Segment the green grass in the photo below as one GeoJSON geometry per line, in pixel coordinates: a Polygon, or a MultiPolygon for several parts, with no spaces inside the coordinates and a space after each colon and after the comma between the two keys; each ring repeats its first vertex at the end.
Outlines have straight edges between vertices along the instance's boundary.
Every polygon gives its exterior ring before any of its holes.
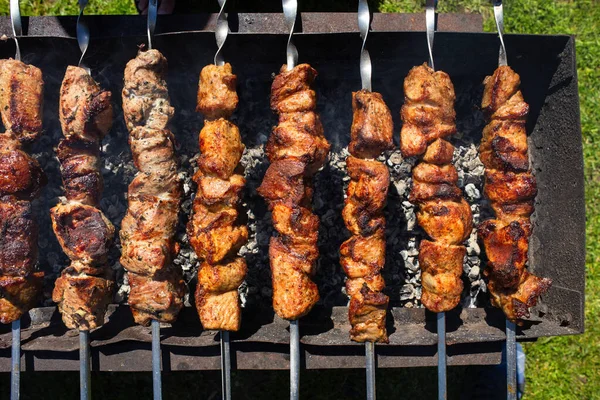
{"type": "MultiPolygon", "coordinates": [[[[577,34],[577,51],[584,147],[587,217],[587,243],[586,334],[577,336],[542,339],[526,346],[527,358],[527,392],[525,400],[600,399],[600,148],[600,14],[600,2],[596,0],[510,0],[505,3],[506,32],[516,33],[577,34]]],[[[380,394],[390,398],[402,397],[429,398],[435,388],[435,376],[432,368],[419,370],[379,371],[378,382],[380,394]]],[[[311,398],[354,398],[362,389],[363,375],[359,371],[334,373],[307,371],[304,382],[306,388],[322,388],[327,392],[320,394],[313,392],[311,398]],[[323,387],[322,379],[329,381],[323,387]]],[[[288,376],[284,373],[245,372],[239,371],[238,379],[256,387],[251,392],[238,387],[237,398],[252,398],[249,393],[264,393],[263,398],[278,397],[273,391],[284,397],[288,376]],[[261,381],[266,384],[260,387],[256,384],[261,381]]],[[[213,381],[212,390],[218,390],[218,377],[210,374],[187,374],[167,376],[165,388],[186,398],[185,393],[206,393],[206,398],[217,398],[200,382],[192,383],[203,378],[213,381]]],[[[132,383],[141,397],[149,397],[149,376],[136,374],[128,375],[134,378],[126,383],[127,375],[105,374],[94,376],[98,387],[113,387],[115,392],[107,391],[99,393],[100,397],[118,398],[116,394],[132,383]]],[[[23,15],[74,14],[78,13],[77,2],[73,0],[26,0],[21,2],[23,15]]],[[[478,12],[483,13],[485,29],[492,32],[495,28],[488,0],[445,0],[440,2],[440,12],[478,12]]],[[[120,14],[135,13],[134,1],[120,0],[92,0],[87,12],[91,14],[120,14]]],[[[334,0],[301,0],[301,9],[308,11],[354,11],[356,1],[334,0]]],[[[384,12],[419,12],[423,10],[424,0],[376,0],[371,4],[384,12]]],[[[258,1],[232,0],[232,8],[241,11],[280,11],[279,0],[258,1]]],[[[48,387],[61,388],[65,381],[74,392],[53,398],[76,398],[76,375],[55,375],[57,384],[48,381],[48,387]]],[[[215,10],[214,0],[199,0],[189,7],[192,11],[215,10]]],[[[0,14],[8,13],[8,0],[0,0],[0,14]]],[[[461,377],[464,369],[451,369],[450,374],[456,378],[461,377]]],[[[3,387],[7,380],[0,378],[3,387]]]]}

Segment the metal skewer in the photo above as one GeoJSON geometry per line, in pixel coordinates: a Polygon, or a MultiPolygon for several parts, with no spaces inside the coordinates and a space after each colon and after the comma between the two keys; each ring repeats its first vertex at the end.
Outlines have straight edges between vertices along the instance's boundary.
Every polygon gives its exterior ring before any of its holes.
{"type": "MultiPolygon", "coordinates": [[[[290,331],[290,400],[299,400],[300,374],[300,363],[299,320],[292,320],[289,327],[290,331]]],[[[289,33],[286,49],[287,70],[294,69],[298,61],[298,51],[292,40],[297,14],[298,3],[297,0],[282,0],[283,11],[286,23],[289,33]]]]}
{"type": "MultiPolygon", "coordinates": [[[[153,396],[154,400],[162,400],[161,360],[160,337],[160,321],[153,319],[151,323],[152,335],[152,366],[153,388],[153,396]]],[[[157,4],[158,0],[149,0],[148,5],[147,24],[147,28],[148,50],[152,49],[152,37],[155,29],[157,17],[157,4]]]]}
{"type": "MultiPolygon", "coordinates": [[[[18,400],[20,397],[20,362],[21,354],[20,350],[21,330],[21,322],[20,319],[12,322],[11,367],[11,400],[18,400]]],[[[21,61],[20,45],[19,47],[18,37],[22,35],[22,25],[21,20],[19,0],[10,0],[10,15],[16,50],[15,55],[15,60],[21,61]]]]}
{"type": "MultiPolygon", "coordinates": [[[[517,358],[516,335],[516,324],[506,318],[506,350],[505,348],[506,361],[507,400],[517,400],[517,358]]],[[[503,9],[502,0],[493,0],[494,15],[500,42],[498,66],[507,66],[507,54],[503,36],[504,32],[503,9]]]]}
{"type": "MultiPolygon", "coordinates": [[[[79,330],[79,346],[80,368],[80,400],[87,400],[91,399],[91,383],[90,360],[89,335],[89,331],[85,330],[79,330]]],[[[84,65],[83,60],[89,44],[90,35],[89,30],[83,19],[84,10],[88,3],[88,0],[79,0],[80,12],[77,19],[76,31],[78,44],[81,51],[81,55],[78,66],[86,70],[87,74],[91,74],[90,68],[84,65]]]]}
{"type": "MultiPolygon", "coordinates": [[[[445,312],[437,313],[438,357],[438,400],[445,400],[447,397],[447,363],[446,340],[446,320],[445,312]]],[[[436,9],[438,1],[436,0],[426,0],[426,33],[429,58],[429,67],[435,70],[433,54],[434,37],[436,28],[436,9]]]]}
{"type": "MultiPolygon", "coordinates": [[[[231,400],[231,369],[230,346],[230,341],[229,332],[221,329],[220,334],[221,368],[222,388],[222,400],[231,400]]],[[[218,0],[220,10],[217,19],[215,34],[217,49],[214,59],[214,64],[221,67],[225,62],[222,54],[222,50],[229,32],[229,27],[226,13],[224,11],[227,1],[228,0],[218,0]]]]}
{"type": "Polygon", "coordinates": [[[20,349],[21,327],[21,323],[20,319],[12,322],[12,333],[11,372],[11,400],[18,400],[20,396],[20,349]]]}
{"type": "MultiPolygon", "coordinates": [[[[371,76],[372,78],[372,66],[369,52],[366,48],[366,43],[370,25],[370,13],[367,0],[359,0],[358,9],[358,23],[360,36],[362,40],[362,44],[360,56],[360,70],[362,89],[372,91],[371,76]]],[[[366,393],[368,400],[376,400],[376,375],[375,344],[372,342],[365,342],[366,393]]]]}

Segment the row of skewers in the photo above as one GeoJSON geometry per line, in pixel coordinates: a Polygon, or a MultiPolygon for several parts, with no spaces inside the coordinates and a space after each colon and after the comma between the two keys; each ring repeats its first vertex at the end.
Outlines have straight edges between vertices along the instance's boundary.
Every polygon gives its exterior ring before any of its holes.
{"type": "MultiPolygon", "coordinates": [[[[128,209],[119,233],[122,245],[121,259],[131,288],[128,301],[137,324],[152,325],[157,337],[160,322],[173,323],[182,307],[185,287],[181,272],[172,262],[179,249],[175,236],[182,193],[173,137],[167,126],[174,113],[166,86],[167,59],[151,46],[149,30],[149,46],[125,66],[122,103],[134,164],[138,172],[128,188],[128,209]]],[[[316,110],[316,93],[313,86],[317,73],[309,64],[296,65],[298,53],[291,39],[296,17],[295,0],[282,2],[290,30],[286,62],[271,87],[271,107],[280,119],[265,147],[270,164],[258,193],[267,201],[276,233],[269,246],[272,276],[274,311],[290,323],[292,363],[298,362],[298,320],[309,312],[320,297],[312,278],[319,255],[317,246],[319,219],[311,210],[313,177],[325,163],[330,149],[316,110]]],[[[53,294],[66,326],[84,333],[102,325],[115,283],[106,257],[116,230],[98,207],[103,184],[100,169],[100,143],[112,125],[111,93],[100,88],[85,66],[69,66],[60,91],[59,117],[64,136],[56,150],[61,167],[65,196],[50,212],[55,236],[71,261],[56,282],[53,294]]],[[[236,76],[219,54],[227,34],[221,30],[215,64],[204,67],[200,73],[197,109],[206,119],[199,135],[200,154],[194,180],[198,187],[186,232],[200,261],[195,301],[203,328],[222,331],[221,339],[228,346],[227,332],[240,330],[242,315],[237,292],[248,268],[244,259],[236,254],[249,237],[240,208],[244,179],[238,164],[245,148],[238,129],[229,119],[237,107],[236,76]]],[[[460,277],[466,250],[463,243],[472,231],[472,213],[457,184],[458,174],[452,163],[454,148],[448,139],[456,132],[453,85],[447,73],[433,70],[433,55],[429,63],[412,68],[404,82],[405,103],[401,111],[400,150],[405,157],[418,157],[409,200],[418,206],[417,221],[430,238],[421,242],[419,255],[423,290],[421,301],[426,308],[441,315],[458,305],[463,287],[460,277]]],[[[502,309],[511,323],[527,318],[529,309],[550,286],[550,281],[532,275],[525,269],[536,185],[528,160],[525,124],[528,108],[519,89],[519,75],[503,64],[485,82],[482,107],[488,119],[479,152],[485,168],[485,192],[497,217],[477,227],[488,257],[488,288],[494,305],[502,309]]],[[[374,352],[372,344],[388,342],[385,324],[388,302],[381,273],[385,260],[385,220],[383,216],[389,182],[389,171],[376,157],[394,148],[391,112],[380,94],[370,90],[370,60],[364,46],[368,31],[368,7],[360,0],[363,43],[361,58],[362,90],[352,93],[353,117],[347,167],[349,178],[342,218],[351,236],[340,248],[340,262],[348,278],[350,336],[353,341],[367,343],[367,353],[374,352]]],[[[46,181],[38,162],[26,152],[26,146],[42,134],[42,77],[40,69],[13,59],[0,61],[0,111],[6,132],[0,136],[0,283],[0,322],[15,322],[34,305],[42,285],[43,273],[35,270],[37,229],[30,205],[46,181]]],[[[292,398],[297,398],[298,387],[293,387],[297,377],[292,376],[292,398]]]]}

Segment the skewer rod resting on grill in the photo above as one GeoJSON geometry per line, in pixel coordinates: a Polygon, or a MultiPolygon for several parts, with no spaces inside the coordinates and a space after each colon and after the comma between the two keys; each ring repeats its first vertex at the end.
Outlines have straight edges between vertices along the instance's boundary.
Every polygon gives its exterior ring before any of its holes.
{"type": "Polygon", "coordinates": [[[21,359],[20,350],[21,326],[21,320],[17,320],[12,323],[12,334],[11,375],[11,400],[18,400],[20,396],[20,357],[21,359]]]}
{"type": "Polygon", "coordinates": [[[231,400],[231,373],[230,350],[230,340],[228,331],[221,331],[220,337],[221,357],[221,364],[222,386],[222,400],[231,400]]]}
{"type": "Polygon", "coordinates": [[[515,323],[507,319],[506,322],[506,363],[507,385],[507,400],[517,400],[517,373],[516,369],[517,365],[517,358],[516,335],[515,331],[516,327],[515,323]]]}
{"type": "Polygon", "coordinates": [[[299,400],[299,393],[300,379],[299,375],[300,367],[299,332],[299,320],[290,321],[290,400],[299,400]]]}
{"type": "Polygon", "coordinates": [[[376,400],[376,394],[375,363],[375,344],[372,342],[365,342],[366,369],[367,395],[367,400],[376,400]]]}
{"type": "Polygon", "coordinates": [[[162,400],[162,393],[161,370],[161,365],[160,342],[160,323],[156,320],[152,320],[152,360],[153,382],[153,388],[154,400],[162,400]]]}
{"type": "Polygon", "coordinates": [[[443,312],[437,314],[437,323],[438,345],[438,400],[445,400],[447,397],[447,390],[446,383],[447,385],[446,372],[447,367],[446,348],[446,322],[445,313],[443,312]]]}
{"type": "Polygon", "coordinates": [[[79,330],[79,344],[80,366],[80,400],[87,400],[91,399],[91,387],[90,383],[91,379],[90,374],[90,363],[89,340],[89,331],[85,331],[79,330]]]}

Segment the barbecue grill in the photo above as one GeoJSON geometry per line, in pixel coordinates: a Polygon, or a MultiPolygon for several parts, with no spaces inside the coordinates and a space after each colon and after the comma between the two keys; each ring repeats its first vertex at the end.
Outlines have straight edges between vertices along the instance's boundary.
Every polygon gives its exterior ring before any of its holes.
{"type": "MultiPolygon", "coordinates": [[[[553,287],[532,311],[531,322],[517,329],[517,340],[583,333],[584,324],[585,217],[582,148],[573,36],[507,35],[505,39],[511,67],[521,75],[523,94],[530,106],[528,125],[531,155],[538,186],[530,253],[529,270],[553,280],[553,287]]],[[[350,93],[361,86],[357,56],[361,43],[353,15],[302,14],[302,31],[293,37],[302,61],[310,62],[319,73],[316,84],[318,107],[334,155],[316,180],[315,210],[321,219],[320,266],[316,279],[323,299],[300,324],[302,368],[364,368],[364,347],[349,341],[344,276],[337,253],[345,235],[340,214],[343,201],[343,173],[338,165],[348,144],[351,119],[350,93]]],[[[288,323],[274,316],[270,302],[270,281],[267,253],[270,231],[266,206],[255,192],[267,166],[261,148],[276,120],[269,109],[269,90],[273,74],[280,70],[287,37],[282,15],[231,14],[232,31],[223,50],[225,58],[236,67],[240,105],[234,117],[248,149],[243,159],[247,177],[246,204],[253,233],[244,251],[250,269],[242,293],[244,306],[242,330],[231,334],[231,362],[234,369],[289,369],[288,323]]],[[[22,318],[22,370],[79,370],[77,333],[66,330],[49,298],[54,279],[67,262],[52,234],[47,210],[55,204],[60,193],[60,175],[53,151],[61,135],[57,116],[59,87],[66,65],[77,64],[80,54],[74,36],[73,18],[29,18],[28,36],[19,40],[24,61],[42,68],[45,82],[44,136],[32,147],[50,180],[37,207],[40,224],[40,266],[46,273],[44,301],[22,318]]],[[[436,365],[437,359],[436,317],[418,305],[419,281],[403,254],[421,233],[416,229],[406,232],[411,212],[402,207],[408,193],[401,192],[410,171],[404,171],[406,163],[396,152],[386,158],[395,183],[388,200],[388,262],[384,271],[391,308],[388,319],[389,345],[377,345],[377,366],[383,368],[436,365]]],[[[214,56],[214,36],[210,31],[215,15],[160,18],[153,43],[169,60],[168,84],[176,114],[172,123],[187,187],[183,214],[189,215],[193,155],[197,152],[197,132],[202,123],[194,110],[198,73],[214,56]]],[[[435,66],[451,75],[457,95],[456,109],[459,138],[453,141],[463,158],[462,188],[470,183],[481,193],[481,180],[470,166],[469,149],[479,143],[484,122],[479,108],[483,78],[493,72],[498,62],[498,40],[495,34],[441,31],[436,34],[435,66]]],[[[474,264],[469,266],[461,306],[446,315],[448,365],[498,364],[505,337],[505,314],[491,307],[474,264]]],[[[403,102],[402,83],[409,69],[429,59],[423,32],[409,32],[412,26],[424,27],[423,16],[375,16],[368,46],[373,64],[373,86],[381,92],[393,113],[396,136],[400,126],[399,110],[403,102]]],[[[129,308],[121,302],[110,307],[106,325],[90,334],[92,370],[133,371],[151,370],[150,328],[134,325],[129,308]]],[[[86,58],[100,84],[116,94],[121,92],[124,65],[135,56],[136,46],[146,41],[142,17],[87,17],[93,39],[86,58]]],[[[186,307],[175,324],[162,326],[162,370],[220,369],[219,333],[203,332],[194,309],[186,307]]],[[[118,224],[125,212],[127,185],[134,174],[120,102],[115,100],[114,126],[104,143],[104,208],[110,220],[118,224]]],[[[184,246],[179,262],[193,291],[195,260],[185,238],[182,219],[180,230],[184,246]]],[[[11,327],[0,325],[0,371],[10,371],[11,327]]],[[[115,301],[122,300],[127,291],[115,247],[111,262],[117,272],[120,287],[115,301]]],[[[473,17],[440,15],[440,28],[462,28],[461,22],[473,17]]],[[[15,45],[10,41],[0,45],[0,58],[13,57],[15,45]]],[[[10,19],[1,18],[0,32],[10,34],[10,19]]],[[[485,204],[474,196],[471,203],[481,205],[481,216],[485,215],[485,204]]]]}

